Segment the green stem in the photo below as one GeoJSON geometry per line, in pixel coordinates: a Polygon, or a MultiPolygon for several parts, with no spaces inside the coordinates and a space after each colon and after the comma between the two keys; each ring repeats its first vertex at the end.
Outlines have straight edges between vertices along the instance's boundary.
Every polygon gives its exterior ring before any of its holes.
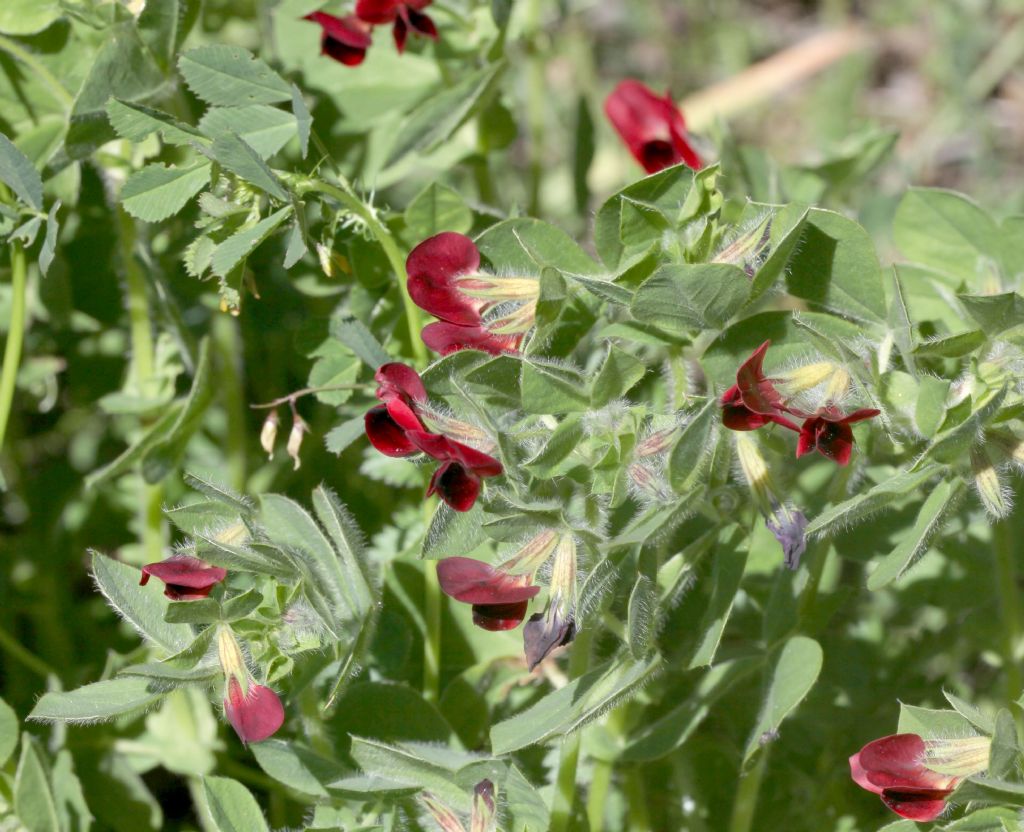
{"type": "Polygon", "coordinates": [[[51,675],[57,675],[55,671],[45,662],[22,645],[4,629],[0,629],[0,648],[14,659],[44,679],[51,675]]]}
{"type": "Polygon", "coordinates": [[[20,363],[25,332],[26,312],[27,261],[22,243],[16,241],[10,241],[12,284],[12,299],[9,325],[0,378],[0,449],[2,449],[14,396],[17,375],[20,363]]]}
{"type": "Polygon", "coordinates": [[[734,800],[733,811],[729,827],[729,832],[749,832],[753,827],[753,823],[756,812],[760,789],[766,768],[768,751],[766,747],[760,754],[756,763],[746,776],[741,775],[734,800]]]}
{"type": "Polygon", "coordinates": [[[626,773],[625,789],[629,810],[629,821],[628,826],[629,832],[651,832],[650,816],[648,811],[646,790],[641,770],[638,766],[634,766],[626,773]]]}
{"type": "Polygon", "coordinates": [[[408,293],[405,260],[394,238],[387,228],[351,189],[347,182],[341,187],[318,180],[308,179],[299,183],[296,189],[300,196],[309,192],[317,192],[334,198],[362,220],[382,248],[399,282],[399,288],[415,361],[422,367],[428,363],[426,348],[421,339],[420,334],[422,323],[420,311],[408,293]]]}
{"type": "Polygon", "coordinates": [[[588,823],[590,832],[603,832],[608,791],[610,786],[613,769],[613,765],[611,761],[599,758],[595,763],[588,793],[587,808],[588,823]]]}
{"type": "Polygon", "coordinates": [[[995,560],[997,588],[1003,622],[1002,632],[1004,639],[1003,648],[1007,694],[1007,700],[1013,701],[1019,698],[1023,692],[1021,668],[1016,655],[1021,632],[1021,617],[1018,596],[1017,573],[1014,549],[1014,535],[1008,520],[998,522],[993,527],[993,545],[995,560]]]}
{"type": "Polygon", "coordinates": [[[524,28],[527,34],[529,53],[527,72],[527,97],[526,101],[530,156],[528,172],[528,212],[530,216],[541,217],[542,199],[542,187],[544,168],[545,108],[549,95],[546,85],[544,60],[540,52],[539,35],[540,28],[541,0],[531,0],[527,6],[524,28]]]}
{"type": "MultiPolygon", "coordinates": [[[[134,221],[123,209],[118,207],[120,253],[125,275],[132,350],[131,373],[139,395],[144,399],[155,376],[155,351],[150,316],[146,277],[135,256],[136,232],[134,221]]],[[[142,531],[142,545],[146,561],[161,561],[164,542],[164,534],[162,510],[163,492],[161,485],[146,483],[141,493],[140,516],[142,531]]]]}
{"type": "MultiPolygon", "coordinates": [[[[443,600],[436,568],[436,562],[424,562],[424,624],[423,687],[424,697],[427,701],[437,703],[440,697],[440,668],[443,600]]],[[[429,530],[432,517],[432,509],[435,501],[424,502],[423,515],[425,536],[429,530]]]]}
{"type": "Polygon", "coordinates": [[[74,99],[57,78],[30,52],[17,42],[0,34],[0,49],[5,51],[18,61],[26,65],[39,80],[49,89],[53,96],[66,110],[70,111],[74,103],[74,99]]]}
{"type": "Polygon", "coordinates": [[[220,352],[219,370],[221,378],[219,387],[222,392],[227,418],[225,443],[229,476],[233,489],[244,493],[247,478],[246,463],[246,450],[247,422],[242,379],[241,357],[244,350],[237,329],[237,320],[227,314],[217,314],[213,323],[213,333],[220,352]]]}
{"type": "MultiPolygon", "coordinates": [[[[581,732],[577,731],[563,740],[559,766],[556,779],[549,832],[568,832],[572,824],[574,803],[578,792],[576,781],[580,747],[581,732]]],[[[576,679],[585,674],[589,666],[591,646],[594,632],[593,627],[587,627],[580,632],[571,649],[568,672],[570,679],[576,679]]]]}

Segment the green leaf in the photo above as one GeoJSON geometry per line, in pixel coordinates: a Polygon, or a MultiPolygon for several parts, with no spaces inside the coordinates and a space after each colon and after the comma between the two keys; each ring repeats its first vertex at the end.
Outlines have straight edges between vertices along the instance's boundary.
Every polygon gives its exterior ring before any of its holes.
{"type": "Polygon", "coordinates": [[[370,330],[358,319],[346,313],[340,313],[332,316],[329,327],[330,335],[352,350],[364,363],[375,370],[383,364],[393,361],[370,330]]]}
{"type": "Polygon", "coordinates": [[[319,521],[333,543],[343,574],[343,581],[351,590],[358,616],[365,616],[370,609],[374,598],[363,564],[366,558],[364,537],[355,520],[333,491],[321,484],[313,491],[313,507],[319,521]]]}
{"type": "Polygon", "coordinates": [[[987,338],[979,329],[950,336],[923,341],[914,348],[914,355],[922,357],[931,357],[956,358],[964,356],[973,352],[979,347],[987,343],[987,338]]]}
{"type": "Polygon", "coordinates": [[[225,277],[271,235],[293,213],[293,206],[287,205],[254,225],[231,236],[217,246],[212,254],[210,265],[215,275],[225,277]]]}
{"type": "Polygon", "coordinates": [[[396,132],[398,139],[392,148],[386,163],[389,167],[411,152],[430,152],[446,141],[470,118],[490,100],[507,65],[505,61],[501,60],[469,74],[448,88],[429,96],[407,116],[396,132]]]}
{"type": "Polygon", "coordinates": [[[345,776],[346,772],[340,764],[294,743],[276,739],[270,739],[262,742],[254,744],[251,748],[253,755],[264,772],[283,785],[300,793],[322,798],[330,797],[326,785],[345,776]]]}
{"type": "Polygon", "coordinates": [[[940,426],[946,413],[946,406],[950,385],[948,380],[940,379],[927,375],[922,375],[919,379],[914,418],[918,429],[922,435],[929,438],[934,437],[940,426]]]}
{"type": "Polygon", "coordinates": [[[1008,709],[1000,709],[995,719],[989,763],[986,775],[992,778],[1002,778],[1015,773],[1021,750],[1014,718],[1008,709]]]}
{"type": "Polygon", "coordinates": [[[776,735],[783,721],[803,700],[817,681],[823,662],[823,652],[816,640],[803,636],[794,636],[787,641],[780,653],[775,665],[759,717],[748,740],[744,755],[744,762],[748,761],[761,746],[776,735]]]}
{"type": "Polygon", "coordinates": [[[209,183],[211,168],[208,162],[199,162],[187,167],[169,168],[161,163],[151,164],[132,174],[122,187],[121,200],[126,211],[136,218],[149,222],[161,221],[177,213],[200,191],[209,183]]]}
{"type": "Polygon", "coordinates": [[[570,414],[563,419],[549,436],[545,444],[537,454],[524,465],[527,470],[541,477],[547,478],[551,476],[560,465],[569,458],[572,453],[584,439],[585,431],[583,423],[579,414],[570,414]]]}
{"type": "Polygon", "coordinates": [[[627,612],[627,643],[634,659],[641,660],[649,653],[654,635],[654,618],[657,608],[657,595],[653,582],[644,575],[639,575],[634,585],[628,601],[627,612]]]}
{"type": "Polygon", "coordinates": [[[520,386],[523,408],[527,413],[556,415],[564,413],[588,411],[590,407],[590,400],[586,393],[586,386],[580,374],[574,370],[554,364],[542,363],[536,360],[529,361],[523,360],[520,386]]]}
{"type": "Polygon", "coordinates": [[[937,485],[928,495],[919,512],[913,528],[908,531],[890,554],[882,558],[868,577],[867,584],[869,590],[878,590],[904,575],[928,550],[931,540],[944,524],[947,512],[963,493],[963,483],[958,480],[945,480],[937,485]]]}
{"type": "Polygon", "coordinates": [[[938,472],[938,466],[931,465],[916,471],[906,471],[887,478],[881,482],[826,510],[812,519],[804,531],[807,536],[816,535],[830,537],[875,513],[894,507],[897,498],[909,494],[922,486],[938,472]]]}
{"type": "Polygon", "coordinates": [[[740,682],[745,680],[764,663],[760,657],[743,657],[719,663],[707,669],[691,695],[683,702],[655,720],[645,722],[632,736],[620,756],[623,761],[643,761],[660,759],[680,747],[689,739],[711,711],[712,705],[740,682]]]}
{"type": "Polygon", "coordinates": [[[442,502],[437,506],[424,539],[421,555],[422,559],[433,560],[443,558],[458,552],[463,553],[471,551],[487,538],[482,526],[483,510],[478,502],[467,512],[456,512],[442,502]]]}
{"type": "Polygon", "coordinates": [[[265,63],[243,48],[220,44],[203,46],[186,52],[179,58],[178,67],[188,86],[201,99],[212,105],[225,106],[238,106],[252,104],[272,104],[292,100],[291,87],[265,63]]]}
{"type": "Polygon", "coordinates": [[[505,754],[570,733],[608,710],[631,695],[650,679],[660,666],[662,660],[656,655],[644,661],[624,658],[585,674],[544,697],[523,712],[493,726],[490,733],[492,752],[497,755],[505,754]]]}
{"type": "Polygon", "coordinates": [[[168,144],[189,146],[192,142],[205,140],[202,134],[190,125],[176,120],[166,113],[139,104],[112,98],[106,104],[106,111],[112,127],[119,136],[137,144],[155,132],[168,144]]]}
{"type": "Polygon", "coordinates": [[[163,692],[150,690],[148,679],[135,677],[124,677],[92,683],[68,692],[46,692],[37,702],[28,718],[32,720],[51,722],[88,723],[105,721],[119,716],[143,711],[154,705],[164,696],[163,692]]]}
{"type": "Polygon", "coordinates": [[[191,668],[181,668],[167,662],[152,662],[126,666],[119,671],[119,677],[139,677],[147,679],[173,687],[186,684],[211,684],[219,677],[222,672],[219,665],[202,665],[191,668]]]}
{"type": "Polygon", "coordinates": [[[170,73],[173,68],[173,59],[199,16],[201,0],[164,0],[158,3],[147,3],[137,18],[138,28],[143,39],[165,72],[170,73]]]}
{"type": "Polygon", "coordinates": [[[289,202],[289,193],[277,177],[254,149],[235,133],[224,133],[215,139],[208,153],[221,165],[247,182],[283,202],[289,202]]]}
{"type": "Polygon", "coordinates": [[[24,204],[38,211],[43,210],[43,187],[40,175],[30,160],[4,135],[0,132],[0,181],[9,186],[24,204]]]}
{"type": "Polygon", "coordinates": [[[378,741],[354,736],[351,743],[351,755],[363,771],[371,776],[392,784],[390,788],[403,786],[429,790],[445,802],[457,809],[465,810],[469,809],[469,790],[457,785],[453,771],[426,756],[426,748],[414,744],[392,745],[378,741]]]}
{"type": "Polygon", "coordinates": [[[735,599],[748,559],[749,543],[740,529],[732,525],[722,530],[712,567],[711,593],[697,631],[698,635],[688,663],[690,669],[712,665],[730,616],[735,599]]]}
{"type": "Polygon", "coordinates": [[[991,735],[995,729],[995,720],[976,706],[947,691],[943,691],[943,695],[953,708],[983,734],[991,735]]]}
{"type": "Polygon", "coordinates": [[[473,225],[473,213],[459,193],[446,185],[434,182],[428,185],[414,197],[404,212],[404,217],[408,233],[412,239],[419,241],[444,231],[467,233],[473,225]]]}
{"type": "Polygon", "coordinates": [[[18,819],[28,832],[61,832],[60,823],[49,777],[34,738],[27,735],[23,738],[22,751],[13,784],[14,811],[18,819]]]}
{"type": "Polygon", "coordinates": [[[17,714],[4,700],[0,698],[0,770],[11,757],[17,746],[19,731],[19,726],[17,714]]]}
{"type": "Polygon", "coordinates": [[[697,329],[722,329],[746,302],[750,291],[750,282],[743,270],[731,264],[671,264],[662,266],[638,288],[631,305],[631,313],[635,319],[661,327],[671,334],[688,335],[697,329]]]}
{"type": "Polygon", "coordinates": [[[209,812],[215,827],[220,832],[269,832],[269,828],[258,803],[249,791],[240,783],[229,778],[209,776],[201,778],[209,812]]]}
{"type": "Polygon", "coordinates": [[[953,710],[924,708],[901,703],[897,729],[897,733],[915,733],[926,739],[937,739],[953,737],[969,737],[975,734],[969,721],[959,713],[953,710]]]}
{"type": "Polygon", "coordinates": [[[193,640],[189,627],[167,623],[165,618],[169,602],[156,581],[152,581],[146,586],[140,586],[141,572],[135,568],[94,552],[92,559],[92,572],[97,585],[111,607],[134,627],[142,636],[173,654],[187,646],[193,640]]]}
{"type": "Polygon", "coordinates": [[[857,320],[884,321],[888,315],[879,262],[871,239],[861,226],[837,213],[820,209],[810,209],[798,247],[789,261],[786,278],[786,287],[790,294],[857,320]]]}
{"type": "Polygon", "coordinates": [[[332,453],[339,455],[348,448],[351,444],[365,435],[365,420],[363,415],[358,415],[331,429],[324,437],[325,447],[332,453]]]}
{"type": "Polygon", "coordinates": [[[47,217],[45,238],[40,250],[38,262],[41,273],[45,278],[56,254],[56,248],[60,225],[57,217],[57,213],[62,204],[57,199],[52,205],[47,217]]]}
{"type": "Polygon", "coordinates": [[[702,475],[706,464],[714,448],[714,439],[719,413],[718,400],[710,397],[700,410],[690,418],[670,452],[668,463],[668,477],[673,489],[680,494],[690,491],[697,483],[702,475]]]}
{"type": "Polygon", "coordinates": [[[302,158],[305,159],[308,153],[308,148],[313,120],[301,92],[297,86],[292,84],[291,88],[292,94],[292,111],[295,118],[297,132],[299,139],[302,158]]]}
{"type": "Polygon", "coordinates": [[[757,270],[751,283],[749,302],[753,302],[771,288],[782,274],[798,246],[805,227],[809,211],[801,206],[791,205],[783,208],[772,216],[769,234],[769,254],[757,270]]]}
{"type": "Polygon", "coordinates": [[[958,295],[958,299],[964,306],[968,313],[980,326],[983,332],[990,337],[998,335],[1006,330],[1024,324],[1024,298],[1014,291],[998,294],[968,295],[958,295]]]}
{"type": "Polygon", "coordinates": [[[334,548],[321,528],[303,508],[293,501],[281,495],[267,494],[260,497],[260,521],[267,534],[272,541],[302,555],[318,584],[338,610],[356,611],[360,608],[352,587],[348,582],[348,576],[334,548]]]}
{"type": "Polygon", "coordinates": [[[296,117],[287,112],[261,103],[247,106],[215,107],[208,110],[199,123],[199,128],[209,137],[215,140],[223,136],[234,134],[240,138],[265,160],[277,153],[297,132],[296,117]]]}
{"type": "Polygon", "coordinates": [[[199,427],[206,410],[214,396],[209,338],[204,338],[200,344],[196,369],[189,395],[169,431],[144,452],[142,459],[142,473],[147,482],[156,483],[168,475],[180,464],[190,439],[199,427]]]}
{"type": "Polygon", "coordinates": [[[534,218],[514,218],[494,224],[475,240],[483,258],[498,272],[520,276],[539,276],[546,267],[565,274],[603,276],[601,269],[567,233],[553,225],[534,218]]]}
{"type": "Polygon", "coordinates": [[[1001,246],[999,229],[993,219],[975,203],[963,195],[948,190],[927,188],[910,188],[903,197],[897,209],[893,224],[893,238],[906,259],[967,281],[968,285],[979,288],[983,264],[987,260],[999,263],[1001,246]]]}
{"type": "Polygon", "coordinates": [[[646,366],[638,359],[611,344],[591,389],[591,403],[593,407],[599,408],[623,396],[641,380],[646,373],[646,366]]]}
{"type": "Polygon", "coordinates": [[[976,443],[983,428],[994,419],[1007,395],[1007,389],[1004,387],[993,395],[983,404],[971,413],[969,417],[951,429],[938,435],[933,442],[918,459],[913,468],[919,468],[927,462],[932,460],[949,464],[955,463],[965,456],[976,443]]]}
{"type": "Polygon", "coordinates": [[[202,625],[216,623],[220,618],[220,605],[214,598],[200,598],[191,600],[179,601],[171,601],[165,613],[165,621],[172,624],[183,624],[202,625]]]}
{"type": "Polygon", "coordinates": [[[954,796],[957,801],[974,802],[985,804],[995,804],[1003,806],[1024,807],[1024,784],[980,775],[968,779],[954,792],[954,796]]]}
{"type": "Polygon", "coordinates": [[[5,0],[0,5],[0,33],[19,36],[36,34],[47,28],[63,14],[59,0],[5,0]]]}

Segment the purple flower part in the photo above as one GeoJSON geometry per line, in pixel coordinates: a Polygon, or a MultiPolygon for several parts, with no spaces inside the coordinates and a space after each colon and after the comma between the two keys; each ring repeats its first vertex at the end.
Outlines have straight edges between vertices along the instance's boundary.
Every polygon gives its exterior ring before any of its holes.
{"type": "Polygon", "coordinates": [[[524,627],[524,642],[525,656],[530,672],[556,648],[571,643],[576,635],[575,622],[571,616],[562,616],[557,610],[552,614],[550,610],[543,613],[534,613],[524,627]]]}
{"type": "Polygon", "coordinates": [[[786,568],[795,571],[799,566],[801,557],[806,549],[806,538],[804,533],[809,521],[801,511],[784,506],[777,506],[771,516],[765,517],[766,525],[781,545],[784,553],[784,564],[786,568]]]}

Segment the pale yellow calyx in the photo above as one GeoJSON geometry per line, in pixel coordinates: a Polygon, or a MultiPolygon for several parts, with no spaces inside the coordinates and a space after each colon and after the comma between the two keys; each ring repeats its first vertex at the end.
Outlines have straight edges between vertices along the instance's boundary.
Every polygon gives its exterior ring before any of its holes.
{"type": "Polygon", "coordinates": [[[497,568],[512,575],[532,575],[551,555],[554,550],[559,538],[559,534],[551,530],[544,530],[530,539],[515,553],[497,568]]]}
{"type": "Polygon", "coordinates": [[[551,591],[551,609],[561,606],[571,608],[575,592],[576,578],[576,544],[571,534],[561,534],[555,548],[550,587],[551,591]]]}
{"type": "Polygon", "coordinates": [[[487,432],[476,426],[460,420],[421,404],[416,404],[416,414],[430,430],[478,450],[487,453],[494,449],[496,443],[487,432]]]}
{"type": "Polygon", "coordinates": [[[241,649],[230,627],[226,626],[220,626],[217,633],[218,655],[221,667],[227,680],[234,678],[242,688],[243,695],[247,694],[250,676],[241,649]]]}
{"type": "Polygon", "coordinates": [[[537,301],[535,299],[520,305],[511,311],[486,321],[486,327],[491,333],[499,335],[524,333],[532,328],[536,319],[536,311],[537,301]]]}
{"type": "Polygon", "coordinates": [[[456,279],[459,292],[470,297],[490,300],[496,302],[519,300],[524,301],[538,299],[540,290],[539,279],[528,277],[499,277],[483,274],[463,275],[456,279]]]}
{"type": "Polygon", "coordinates": [[[745,433],[735,433],[735,445],[741,469],[753,495],[762,509],[770,510],[772,499],[773,487],[769,470],[756,442],[745,433]]]}
{"type": "Polygon", "coordinates": [[[925,739],[925,754],[922,762],[924,766],[935,772],[957,778],[967,777],[985,770],[988,766],[992,739],[984,735],[964,738],[925,739]]]}
{"type": "Polygon", "coordinates": [[[221,530],[214,535],[214,539],[218,542],[230,545],[239,545],[245,542],[249,536],[249,530],[242,521],[238,521],[221,530]]]}
{"type": "Polygon", "coordinates": [[[831,387],[849,383],[849,376],[839,367],[831,362],[823,361],[804,365],[782,373],[774,379],[777,389],[791,395],[807,391],[817,387],[828,381],[831,387]]]}
{"type": "Polygon", "coordinates": [[[1012,509],[1012,503],[1009,497],[1009,493],[1002,479],[994,461],[985,448],[974,448],[971,452],[971,463],[973,479],[979,496],[985,508],[994,518],[999,519],[1008,516],[1012,509]]]}

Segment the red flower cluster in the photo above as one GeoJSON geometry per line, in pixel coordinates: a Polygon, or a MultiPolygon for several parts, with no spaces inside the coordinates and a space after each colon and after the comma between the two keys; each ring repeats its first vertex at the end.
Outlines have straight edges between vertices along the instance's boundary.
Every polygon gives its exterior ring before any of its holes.
{"type": "Polygon", "coordinates": [[[340,17],[317,11],[302,18],[318,24],[322,27],[321,53],[347,66],[356,66],[364,60],[366,52],[372,42],[371,32],[374,25],[392,24],[394,40],[399,53],[403,53],[409,32],[436,40],[438,36],[437,30],[431,18],[421,11],[433,0],[357,0],[354,14],[340,17]]]}
{"type": "Polygon", "coordinates": [[[689,141],[683,116],[669,94],[660,97],[642,83],[634,80],[626,80],[619,83],[605,101],[604,107],[606,115],[633,155],[649,174],[682,162],[691,168],[698,169],[702,166],[702,160],[689,141]]]}
{"type": "Polygon", "coordinates": [[[450,507],[458,511],[468,511],[478,498],[483,478],[497,476],[502,473],[501,463],[487,454],[442,434],[428,432],[420,418],[426,413],[427,395],[419,375],[412,368],[400,363],[388,363],[380,367],[375,376],[378,383],[377,397],[383,402],[366,413],[364,421],[367,437],[378,451],[392,457],[405,457],[421,451],[441,463],[432,476],[427,496],[437,493],[450,507]]]}
{"type": "Polygon", "coordinates": [[[812,413],[807,413],[788,405],[770,378],[766,377],[762,365],[771,340],[761,344],[738,369],[735,384],[726,391],[720,400],[723,422],[727,428],[738,431],[754,430],[770,423],[778,424],[799,434],[796,457],[814,450],[841,465],[847,465],[852,454],[854,439],[851,424],[877,416],[881,411],[865,407],[846,415],[832,402],[812,413]],[[803,419],[803,424],[800,428],[790,420],[787,415],[803,419]]]}
{"type": "Polygon", "coordinates": [[[152,576],[165,583],[164,595],[173,600],[193,600],[207,597],[215,585],[223,581],[227,574],[225,569],[212,566],[197,558],[181,555],[142,567],[140,585],[146,585],[152,576]]]}
{"type": "Polygon", "coordinates": [[[455,232],[442,232],[422,242],[414,248],[407,259],[408,289],[410,296],[419,307],[439,319],[423,328],[422,339],[429,348],[443,355],[462,349],[475,349],[495,354],[518,350],[525,334],[533,325],[540,283],[534,278],[498,278],[480,272],[480,252],[470,238],[455,232]]]}
{"type": "Polygon", "coordinates": [[[946,806],[946,800],[964,778],[987,768],[990,740],[986,737],[925,741],[920,735],[907,733],[887,736],[870,742],[849,758],[852,779],[863,788],[878,795],[887,806],[902,817],[919,822],[932,821],[941,815],[946,806]],[[927,766],[931,756],[941,759],[943,767],[961,772],[956,774],[942,773],[927,766]]]}

